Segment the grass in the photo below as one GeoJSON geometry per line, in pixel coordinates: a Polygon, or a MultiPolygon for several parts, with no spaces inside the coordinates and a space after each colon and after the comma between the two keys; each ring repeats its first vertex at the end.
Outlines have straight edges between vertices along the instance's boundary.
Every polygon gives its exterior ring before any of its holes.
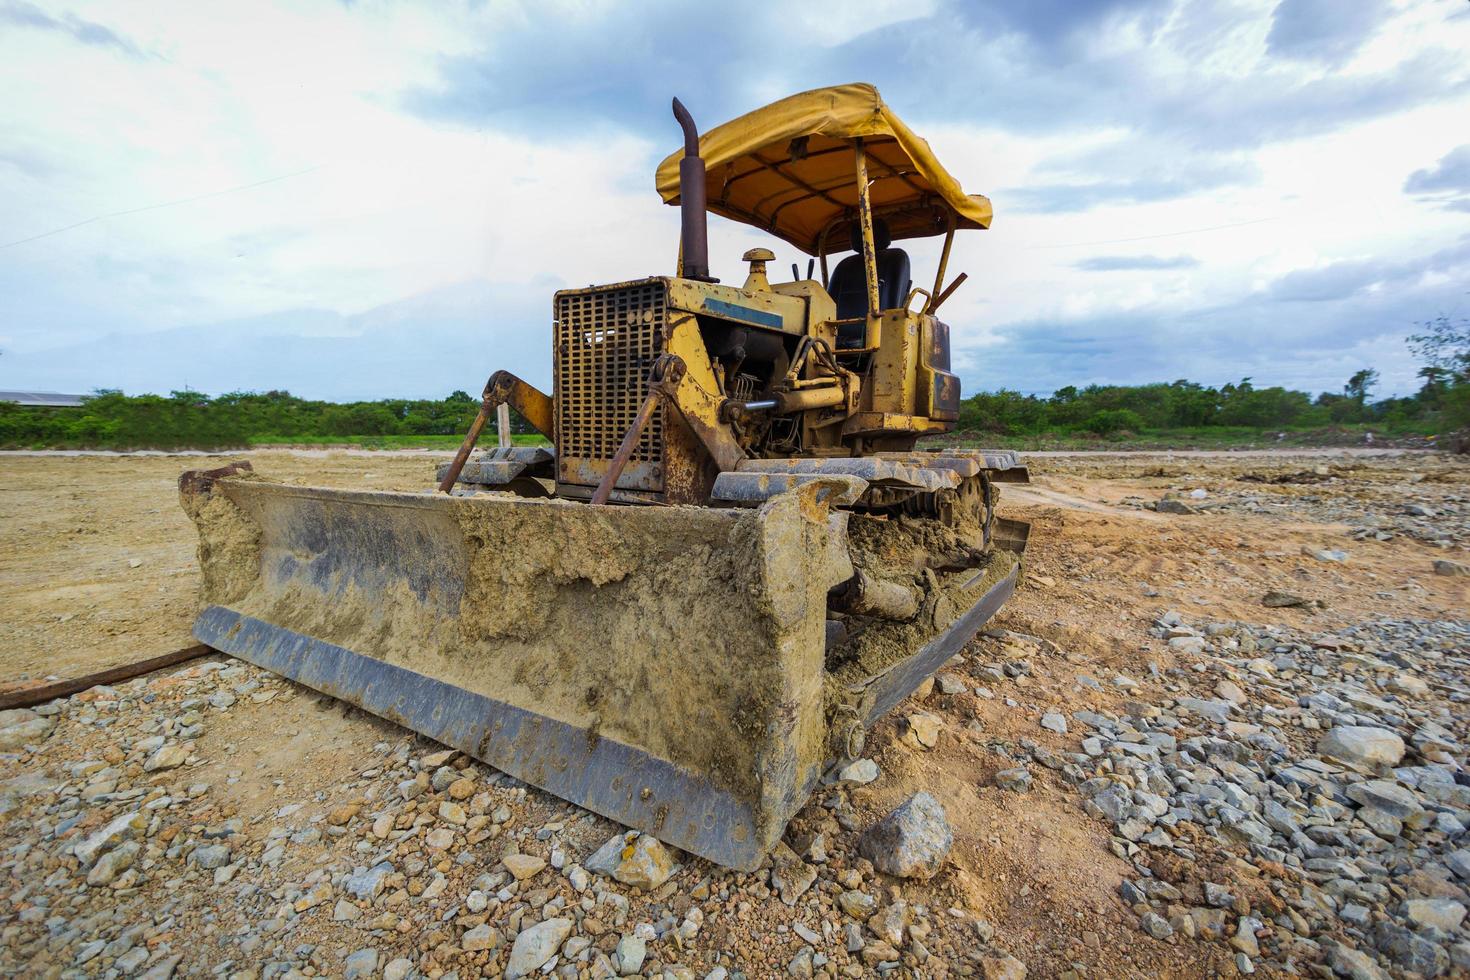
{"type": "MultiPolygon", "coordinates": [[[[263,435],[250,439],[250,448],[298,448],[302,447],[323,448],[400,449],[453,450],[459,448],[463,435],[373,435],[351,436],[289,436],[263,435]]],[[[513,443],[518,446],[550,446],[549,442],[541,434],[513,434],[513,443]]],[[[488,433],[478,442],[477,449],[492,448],[497,444],[494,433],[488,433]]]]}
{"type": "Polygon", "coordinates": [[[1051,432],[1032,434],[990,434],[972,431],[959,432],[945,438],[946,442],[973,448],[998,448],[1030,451],[1209,450],[1373,446],[1433,446],[1434,427],[1425,424],[1388,427],[1362,424],[1288,430],[1216,426],[1120,432],[1104,436],[1082,432],[1051,432]],[[1367,438],[1369,432],[1373,437],[1371,444],[1367,438]]]}

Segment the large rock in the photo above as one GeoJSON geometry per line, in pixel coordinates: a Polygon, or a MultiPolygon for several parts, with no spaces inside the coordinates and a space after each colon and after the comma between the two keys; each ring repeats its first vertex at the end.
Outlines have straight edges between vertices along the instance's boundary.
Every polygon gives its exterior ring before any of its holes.
{"type": "Polygon", "coordinates": [[[509,980],[530,975],[551,959],[570,934],[572,926],[571,920],[566,918],[552,918],[523,929],[514,941],[504,976],[509,980]]]}
{"type": "Polygon", "coordinates": [[[118,816],[83,841],[74,846],[73,852],[83,866],[91,865],[101,853],[125,841],[141,835],[147,829],[148,821],[140,811],[132,811],[118,816]]]}
{"type": "Polygon", "coordinates": [[[128,841],[105,853],[94,863],[87,877],[87,884],[94,887],[99,887],[112,884],[120,873],[132,866],[141,848],[138,842],[128,841]]]}
{"type": "Polygon", "coordinates": [[[1422,806],[1412,792],[1396,783],[1385,780],[1370,780],[1350,785],[1344,791],[1349,798],[1363,806],[1375,808],[1402,820],[1422,811],[1422,806]]]}
{"type": "Polygon", "coordinates": [[[27,744],[38,743],[45,739],[56,725],[51,718],[32,715],[32,717],[16,721],[0,729],[0,751],[12,751],[20,749],[27,744]]]}
{"type": "Polygon", "coordinates": [[[919,792],[864,833],[860,841],[860,851],[881,872],[903,878],[931,878],[940,870],[953,844],[953,837],[942,806],[928,792],[919,792]]]}
{"type": "Polygon", "coordinates": [[[1453,933],[1465,919],[1467,912],[1465,905],[1448,898],[1410,899],[1404,903],[1404,911],[1407,918],[1417,927],[1431,926],[1444,932],[1453,933]]]}
{"type": "Polygon", "coordinates": [[[1318,743],[1318,753],[1365,772],[1375,771],[1379,768],[1395,766],[1402,760],[1406,748],[1401,737],[1387,729],[1365,726],[1343,726],[1339,725],[1329,730],[1318,743]]]}
{"type": "Polygon", "coordinates": [[[676,866],[672,852],[654,837],[633,831],[613,836],[583,864],[587,870],[609,876],[620,882],[646,890],[657,888],[669,878],[676,866]]]}
{"type": "Polygon", "coordinates": [[[144,763],[143,768],[145,772],[173,769],[183,765],[189,757],[190,749],[177,743],[169,743],[155,750],[144,763]]]}
{"type": "Polygon", "coordinates": [[[1336,974],[1356,980],[1388,980],[1388,974],[1380,968],[1372,957],[1366,953],[1338,942],[1333,942],[1328,947],[1328,964],[1336,974]]]}

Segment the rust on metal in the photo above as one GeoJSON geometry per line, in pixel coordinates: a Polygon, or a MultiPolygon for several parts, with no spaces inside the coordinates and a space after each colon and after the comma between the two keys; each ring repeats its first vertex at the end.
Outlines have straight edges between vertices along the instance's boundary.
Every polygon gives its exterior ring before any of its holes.
{"type": "Polygon", "coordinates": [[[490,400],[486,396],[480,408],[445,475],[437,488],[439,492],[447,494],[451,492],[493,410],[490,400]]]}
{"type": "MultiPolygon", "coordinates": [[[[98,686],[114,684],[218,652],[213,647],[203,644],[196,644],[164,655],[107,669],[78,677],[0,693],[0,710],[31,707],[59,698],[71,696],[98,686]]],[[[196,471],[195,475],[203,475],[202,471],[196,471]]]]}
{"type": "Polygon", "coordinates": [[[208,470],[190,470],[181,474],[178,483],[180,492],[190,494],[207,493],[217,480],[233,477],[254,472],[250,461],[240,460],[222,467],[208,470]]]}
{"type": "Polygon", "coordinates": [[[669,392],[685,375],[685,364],[677,355],[663,354],[655,361],[649,374],[648,392],[633,421],[609,464],[590,501],[594,505],[606,504],[624,468],[637,448],[642,431],[649,421],[659,401],[670,396],[669,392]]]}
{"type": "Polygon", "coordinates": [[[933,301],[929,306],[926,312],[931,314],[937,311],[940,306],[969,278],[967,273],[961,272],[933,301]]]}
{"type": "Polygon", "coordinates": [[[549,439],[555,439],[554,422],[554,406],[550,397],[512,373],[504,370],[493,373],[487,382],[482,397],[492,408],[505,404],[513,408],[537,431],[549,439]]]}

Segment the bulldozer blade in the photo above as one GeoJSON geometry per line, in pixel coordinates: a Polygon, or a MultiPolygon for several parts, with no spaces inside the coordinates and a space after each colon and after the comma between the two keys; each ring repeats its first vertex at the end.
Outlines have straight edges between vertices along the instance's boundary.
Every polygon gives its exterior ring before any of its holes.
{"type": "MultiPolygon", "coordinates": [[[[852,576],[845,512],[830,510],[823,498],[834,488],[811,482],[753,508],[601,507],[556,500],[350,491],[280,485],[235,471],[185,474],[180,495],[200,534],[203,607],[193,627],[198,640],[409,728],[578,805],[720,864],[744,870],[756,869],[834,758],[825,645],[828,590],[852,576]]],[[[1006,569],[966,595],[964,609],[911,654],[847,688],[861,724],[871,724],[968,641],[1015,587],[1015,564],[1006,569]]]]}
{"type": "Polygon", "coordinates": [[[199,529],[204,604],[193,631],[201,641],[427,735],[570,801],[718,863],[747,870],[756,867],[814,786],[826,757],[823,670],[826,592],[853,573],[846,551],[846,514],[828,511],[816,483],[752,509],[598,507],[560,501],[333,490],[272,484],[255,478],[185,474],[181,501],[199,529]]]}

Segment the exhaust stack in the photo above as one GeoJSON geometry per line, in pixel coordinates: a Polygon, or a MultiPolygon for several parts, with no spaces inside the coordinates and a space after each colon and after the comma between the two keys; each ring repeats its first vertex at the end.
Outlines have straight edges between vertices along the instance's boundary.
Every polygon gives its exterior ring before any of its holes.
{"type": "Polygon", "coordinates": [[[708,247],[707,237],[705,165],[699,154],[699,134],[691,115],[676,97],[672,103],[673,112],[683,131],[685,142],[685,152],[679,166],[680,182],[682,275],[686,278],[709,282],[716,281],[709,274],[708,247]]]}

